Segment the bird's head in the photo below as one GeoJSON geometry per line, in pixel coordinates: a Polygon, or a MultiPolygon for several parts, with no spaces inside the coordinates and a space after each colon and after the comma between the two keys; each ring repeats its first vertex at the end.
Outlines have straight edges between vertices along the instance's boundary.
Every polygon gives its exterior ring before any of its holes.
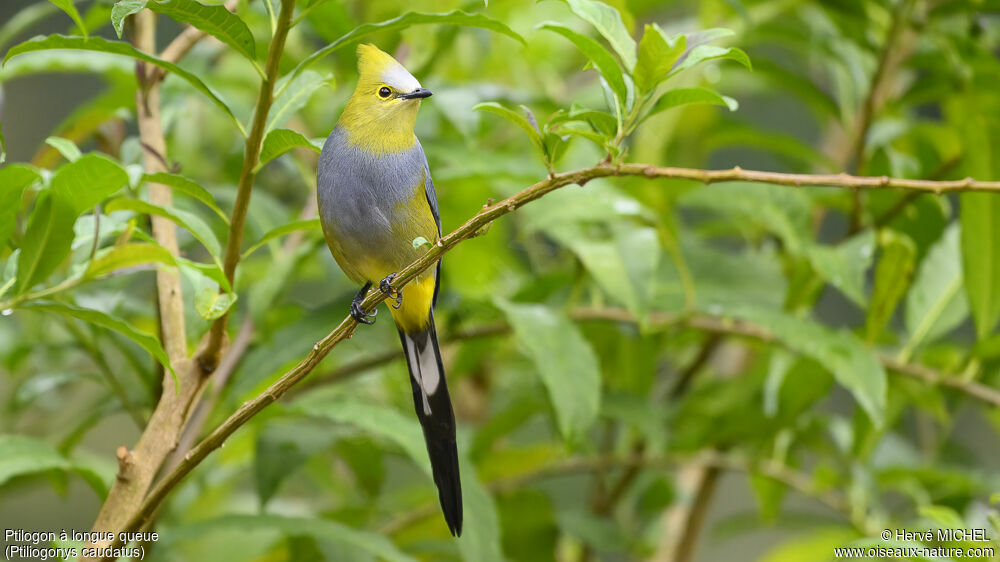
{"type": "Polygon", "coordinates": [[[415,142],[413,129],[421,100],[433,94],[426,89],[394,58],[371,44],[362,44],[357,47],[359,79],[358,84],[340,119],[340,124],[347,130],[352,143],[368,147],[377,152],[391,152],[408,150],[415,142]]]}

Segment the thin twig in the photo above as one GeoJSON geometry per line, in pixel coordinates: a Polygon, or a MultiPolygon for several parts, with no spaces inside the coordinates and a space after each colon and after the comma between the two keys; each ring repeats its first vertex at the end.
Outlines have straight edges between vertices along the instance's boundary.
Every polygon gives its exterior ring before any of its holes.
{"type": "MultiPolygon", "coordinates": [[[[820,176],[763,172],[747,172],[737,167],[730,170],[712,171],[661,167],[638,164],[607,165],[601,164],[590,168],[558,174],[543,180],[516,194],[479,212],[454,231],[444,236],[422,256],[400,271],[395,280],[397,288],[402,288],[419,274],[436,264],[442,255],[473,235],[483,226],[550,192],[568,185],[582,185],[594,178],[617,176],[686,179],[710,183],[739,180],[772,183],[783,185],[824,185],[867,188],[890,187],[913,189],[936,192],[973,190],[1000,191],[1000,182],[983,182],[970,179],[947,182],[856,177],[845,175],[820,176]]],[[[167,475],[152,489],[139,509],[122,529],[133,532],[143,525],[175,486],[193,469],[240,427],[306,377],[335,346],[352,335],[358,324],[349,315],[330,333],[314,345],[311,351],[294,367],[255,398],[245,403],[189,452],[182,463],[167,475]]],[[[743,323],[727,322],[710,318],[702,328],[691,318],[687,324],[700,329],[717,328],[754,337],[773,337],[766,330],[743,323]]],[[[370,311],[385,299],[385,295],[376,290],[370,292],[362,302],[362,308],[370,311]]]]}
{"type": "MultiPolygon", "coordinates": [[[[485,488],[494,493],[503,493],[523,488],[538,481],[615,468],[668,469],[691,463],[727,471],[759,474],[780,482],[796,492],[816,500],[846,519],[850,518],[850,505],[846,496],[835,490],[820,488],[811,476],[779,462],[771,460],[756,461],[739,454],[707,450],[691,454],[680,455],[674,454],[651,456],[610,456],[572,457],[524,474],[500,479],[485,483],[485,488]]],[[[383,535],[393,535],[420,521],[436,514],[439,508],[436,503],[428,503],[389,521],[379,527],[378,532],[383,535]]]]}
{"type": "MultiPolygon", "coordinates": [[[[929,384],[948,387],[994,407],[1000,407],[1000,390],[972,381],[966,381],[956,376],[951,376],[922,365],[900,361],[888,354],[877,354],[878,360],[892,374],[896,374],[919,380],[929,384]]],[[[746,321],[700,314],[692,315],[677,315],[655,312],[648,317],[649,325],[655,327],[681,325],[693,329],[720,335],[742,337],[773,343],[775,336],[764,328],[746,321]]],[[[293,397],[316,387],[343,381],[351,377],[402,358],[401,353],[395,349],[387,349],[341,366],[328,372],[315,375],[289,392],[293,397]]],[[[627,310],[615,308],[580,308],[570,311],[570,317],[576,322],[595,321],[606,321],[636,324],[638,320],[627,310]]],[[[510,331],[510,327],[501,322],[442,336],[441,345],[448,345],[465,340],[504,335],[510,331]]]]}
{"type": "MultiPolygon", "coordinates": [[[[189,26],[176,37],[171,42],[160,54],[159,58],[175,64],[181,59],[199,42],[208,36],[207,33],[192,26],[189,26]]],[[[161,81],[166,76],[167,71],[157,66],[152,73],[152,78],[156,81],[161,81]]],[[[238,0],[230,0],[225,4],[225,8],[231,12],[235,11],[238,5],[238,0]]]]}
{"type": "MultiPolygon", "coordinates": [[[[190,369],[192,362],[188,359],[183,297],[178,271],[160,267],[156,272],[156,290],[162,342],[176,373],[176,379],[163,375],[161,395],[148,422],[133,451],[124,446],[118,448],[118,473],[91,529],[96,532],[113,532],[118,531],[140,505],[164,459],[174,447],[191,403],[201,390],[200,377],[190,369]]],[[[165,143],[160,115],[159,82],[151,79],[150,65],[136,65],[138,87],[136,95],[137,119],[141,142],[148,149],[144,151],[144,166],[149,172],[166,171],[162,158],[165,153],[165,143]]],[[[134,28],[133,44],[142,51],[153,52],[155,45],[155,16],[150,10],[143,10],[133,16],[134,28]]],[[[157,242],[174,256],[179,255],[176,227],[170,220],[153,216],[152,221],[153,235],[157,242]]],[[[169,207],[173,203],[169,186],[150,183],[149,190],[151,203],[169,207]]]]}
{"type": "Polygon", "coordinates": [[[69,331],[88,355],[101,372],[111,390],[118,398],[121,404],[140,430],[145,427],[146,421],[139,408],[132,402],[125,388],[116,376],[96,342],[91,340],[76,324],[76,320],[67,317],[65,324],[69,331]]]}
{"type": "MultiPolygon", "coordinates": [[[[176,270],[158,269],[157,274],[157,290],[163,343],[177,375],[176,381],[164,375],[162,394],[145,429],[132,451],[123,446],[118,449],[119,471],[93,526],[93,531],[117,533],[139,510],[154,478],[170,452],[175,449],[191,410],[207,379],[199,363],[188,358],[183,302],[179,277],[176,270]]],[[[137,65],[138,88],[136,97],[137,115],[141,140],[150,150],[144,150],[144,163],[148,171],[166,171],[161,157],[167,154],[159,111],[159,81],[147,65],[137,65]]],[[[134,44],[141,50],[153,53],[155,45],[155,15],[147,9],[134,15],[134,44]]],[[[176,228],[170,220],[152,216],[154,238],[173,255],[178,255],[176,228]]],[[[163,206],[171,206],[171,192],[168,186],[150,184],[150,202],[163,206]]],[[[291,6],[287,6],[284,32],[273,41],[269,61],[279,59],[291,14],[291,6]]],[[[261,86],[262,93],[266,88],[268,101],[278,69],[275,61],[270,81],[261,86]]],[[[285,0],[286,4],[294,5],[294,0],[285,0]]]]}
{"type": "MultiPolygon", "coordinates": [[[[866,96],[863,102],[851,152],[853,171],[857,173],[865,172],[866,164],[864,160],[867,137],[876,113],[883,100],[885,87],[899,62],[905,56],[897,46],[908,26],[910,13],[915,0],[901,0],[893,12],[889,29],[880,50],[876,67],[866,96]]],[[[858,232],[861,227],[863,208],[863,199],[861,191],[855,191],[850,225],[848,231],[851,234],[858,232]]]]}
{"type": "MultiPolygon", "coordinates": [[[[246,140],[243,164],[237,189],[237,195],[233,210],[223,263],[224,273],[232,286],[234,282],[236,269],[241,257],[241,249],[247,212],[256,176],[256,171],[269,113],[274,97],[274,88],[279,76],[279,64],[289,30],[296,0],[283,0],[277,27],[270,45],[261,86],[258,95],[251,130],[246,140]]],[[[209,375],[217,366],[224,343],[229,314],[227,312],[212,324],[207,346],[197,359],[204,373],[209,375]]]]}
{"type": "Polygon", "coordinates": [[[678,486],[684,480],[688,481],[693,492],[691,500],[687,503],[677,505],[667,512],[665,522],[669,525],[676,523],[676,527],[668,529],[668,535],[671,541],[664,545],[665,549],[661,550],[652,560],[656,562],[692,562],[698,542],[721,472],[720,467],[694,460],[685,470],[687,478],[678,478],[678,486]]]}

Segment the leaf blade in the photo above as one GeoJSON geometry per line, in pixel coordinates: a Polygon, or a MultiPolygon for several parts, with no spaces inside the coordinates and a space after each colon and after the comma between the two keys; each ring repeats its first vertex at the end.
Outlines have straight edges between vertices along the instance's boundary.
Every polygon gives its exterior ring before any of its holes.
{"type": "Polygon", "coordinates": [[[231,12],[222,5],[207,5],[191,0],[152,0],[145,5],[152,11],[166,15],[179,22],[188,24],[212,36],[231,47],[251,61],[255,60],[256,54],[256,47],[254,38],[247,24],[237,15],[231,12]]]}
{"type": "Polygon", "coordinates": [[[608,84],[623,109],[627,98],[627,88],[621,68],[618,64],[613,55],[598,42],[590,37],[581,34],[561,24],[554,22],[543,22],[536,27],[557,33],[570,41],[591,61],[608,84]]]}
{"type": "MultiPolygon", "coordinates": [[[[399,30],[413,25],[428,24],[449,24],[467,27],[476,27],[490,30],[505,35],[525,44],[524,38],[500,21],[481,14],[470,14],[461,10],[454,10],[446,13],[432,13],[408,12],[396,18],[372,24],[364,24],[353,29],[349,32],[303,60],[293,70],[282,82],[286,83],[303,72],[308,67],[337,50],[345,46],[358,41],[367,36],[380,31],[399,30]]],[[[284,84],[278,90],[284,89],[284,84]]]]}
{"type": "Polygon", "coordinates": [[[157,338],[149,334],[136,329],[128,323],[100,311],[52,301],[36,302],[25,304],[21,308],[46,312],[51,312],[79,319],[116,332],[130,339],[141,347],[170,372],[176,382],[176,374],[165,351],[157,338]]]}
{"type": "Polygon", "coordinates": [[[992,333],[1000,316],[1000,199],[995,195],[987,193],[966,193],[961,195],[960,204],[961,244],[962,264],[966,293],[975,325],[977,338],[982,341],[992,333]]]}
{"type": "Polygon", "coordinates": [[[535,364],[546,388],[556,416],[557,425],[562,435],[570,441],[581,438],[596,419],[600,405],[601,379],[598,359],[593,349],[574,324],[568,319],[540,305],[517,304],[498,300],[497,305],[505,314],[519,344],[535,364]]]}
{"type": "Polygon", "coordinates": [[[255,171],[259,171],[263,166],[278,157],[296,148],[307,148],[317,153],[321,152],[322,146],[314,143],[299,132],[288,129],[276,128],[269,131],[263,142],[259,159],[255,171]]]}
{"type": "Polygon", "coordinates": [[[29,52],[59,49],[76,49],[120,55],[150,63],[182,78],[200,92],[205,95],[232,120],[242,135],[246,136],[246,131],[227,104],[222,100],[219,94],[194,74],[170,62],[136,49],[130,44],[120,41],[110,41],[97,36],[86,38],[55,34],[47,36],[38,36],[16,45],[6,52],[3,63],[18,55],[29,52]]]}
{"type": "Polygon", "coordinates": [[[620,12],[610,5],[594,0],[567,0],[571,9],[577,16],[591,24],[609,43],[625,64],[627,70],[631,71],[636,66],[636,43],[623,21],[620,12]]]}

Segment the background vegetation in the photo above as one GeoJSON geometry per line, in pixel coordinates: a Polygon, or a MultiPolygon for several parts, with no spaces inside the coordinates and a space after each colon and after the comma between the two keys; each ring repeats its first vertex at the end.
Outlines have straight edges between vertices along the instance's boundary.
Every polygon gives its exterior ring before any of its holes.
{"type": "Polygon", "coordinates": [[[40,530],[79,529],[97,529],[156,528],[161,539],[144,545],[152,560],[612,560],[831,560],[834,546],[882,544],[880,530],[975,527],[997,537],[1000,275],[1000,133],[1000,4],[992,0],[793,0],[462,2],[449,1],[241,0],[230,7],[188,0],[4,2],[0,182],[0,508],[5,526],[40,530]],[[355,290],[330,258],[314,217],[316,153],[354,87],[354,45],[364,39],[394,54],[436,95],[423,104],[417,127],[435,179],[446,234],[492,203],[533,186],[448,239],[437,319],[459,423],[466,516],[466,534],[454,541],[440,518],[395,333],[387,318],[345,340],[355,325],[342,321],[355,290]]]}

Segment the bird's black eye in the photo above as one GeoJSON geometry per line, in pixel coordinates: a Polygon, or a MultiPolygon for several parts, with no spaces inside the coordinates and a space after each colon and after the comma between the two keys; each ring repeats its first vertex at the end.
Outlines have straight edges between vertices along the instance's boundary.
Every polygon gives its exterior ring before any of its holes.
{"type": "Polygon", "coordinates": [[[388,87],[383,87],[379,89],[378,93],[379,97],[385,99],[389,98],[392,92],[391,91],[388,87]]]}

